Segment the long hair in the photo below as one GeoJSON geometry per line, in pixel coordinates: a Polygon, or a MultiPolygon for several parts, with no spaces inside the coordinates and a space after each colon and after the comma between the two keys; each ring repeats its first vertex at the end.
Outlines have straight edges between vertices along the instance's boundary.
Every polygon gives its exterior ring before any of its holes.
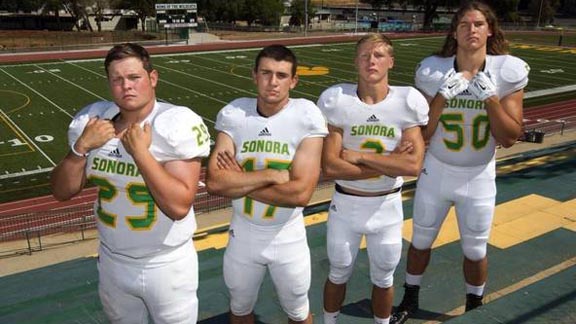
{"type": "Polygon", "coordinates": [[[116,45],[109,50],[107,54],[104,63],[107,76],[108,74],[109,65],[114,61],[132,57],[139,59],[142,63],[145,70],[149,73],[154,70],[150,58],[149,54],[145,48],[140,45],[133,43],[126,43],[122,44],[116,45]]]}
{"type": "Polygon", "coordinates": [[[499,26],[497,18],[492,9],[487,5],[483,3],[475,1],[471,1],[461,6],[457,12],[454,15],[442,49],[436,53],[438,56],[445,57],[449,57],[455,55],[457,50],[458,45],[454,35],[459,23],[466,13],[470,11],[476,10],[482,13],[484,16],[492,33],[492,35],[488,37],[486,46],[487,54],[494,55],[509,54],[509,48],[503,32],[499,26]]]}
{"type": "Polygon", "coordinates": [[[254,71],[257,72],[259,67],[260,61],[263,58],[271,58],[278,62],[282,61],[286,61],[292,63],[292,68],[291,70],[293,78],[296,75],[298,62],[296,57],[294,53],[289,49],[285,46],[276,44],[265,47],[259,52],[255,60],[254,71]]]}

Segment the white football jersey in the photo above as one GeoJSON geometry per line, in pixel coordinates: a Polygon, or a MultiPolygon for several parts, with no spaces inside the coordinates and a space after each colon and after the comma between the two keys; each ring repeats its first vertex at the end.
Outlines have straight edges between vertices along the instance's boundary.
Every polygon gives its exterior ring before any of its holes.
{"type": "MultiPolygon", "coordinates": [[[[101,242],[112,252],[134,258],[153,256],[169,247],[176,247],[190,240],[196,228],[193,206],[191,206],[188,215],[181,220],[175,221],[166,216],[155,203],[131,155],[127,153],[119,139],[113,138],[101,147],[89,152],[86,168],[87,179],[99,188],[98,197],[94,207],[101,242]]],[[[210,142],[208,130],[199,116],[187,108],[166,103],[156,102],[152,111],[142,123],[149,122],[152,127],[152,142],[149,150],[156,159],[161,162],[189,159],[209,156],[210,142]]],[[[118,114],[119,109],[114,102],[100,101],[83,108],[71,122],[68,134],[70,146],[74,143],[81,134],[89,118],[96,116],[100,118],[111,119],[118,114]]]]}
{"type": "MultiPolygon", "coordinates": [[[[343,130],[343,147],[350,150],[390,154],[400,142],[404,130],[412,127],[426,125],[428,121],[428,103],[422,94],[413,87],[390,86],[388,96],[382,101],[372,105],[362,102],[357,94],[357,84],[339,84],[329,88],[322,93],[318,101],[318,105],[326,117],[329,124],[343,130]]],[[[335,180],[341,186],[367,192],[375,192],[393,189],[402,185],[403,177],[391,177],[382,175],[374,178],[358,180],[335,180]]]]}
{"type": "MultiPolygon", "coordinates": [[[[217,117],[215,128],[231,137],[235,145],[236,151],[236,159],[246,172],[269,168],[278,169],[289,169],[297,149],[303,140],[310,137],[325,137],[327,133],[326,123],[318,107],[311,101],[304,99],[290,99],[288,103],[281,111],[270,117],[264,117],[257,112],[257,102],[255,98],[240,98],[231,102],[220,111],[217,117]]],[[[274,225],[283,224],[294,217],[300,216],[303,208],[286,208],[266,204],[247,197],[236,199],[232,203],[235,217],[244,217],[254,224],[263,225],[274,225]]]]}
{"type": "MultiPolygon", "coordinates": [[[[442,162],[458,166],[474,166],[483,165],[495,158],[495,151],[496,143],[490,131],[489,121],[484,103],[467,90],[465,90],[454,98],[446,102],[438,127],[430,140],[428,151],[442,162]]],[[[523,89],[528,83],[529,66],[521,59],[508,55],[487,55],[484,70],[495,84],[499,98],[501,99],[514,92],[523,89]]],[[[454,69],[454,56],[445,58],[437,56],[431,56],[424,59],[417,68],[415,79],[416,87],[430,97],[434,97],[443,83],[445,75],[454,69]]]]}

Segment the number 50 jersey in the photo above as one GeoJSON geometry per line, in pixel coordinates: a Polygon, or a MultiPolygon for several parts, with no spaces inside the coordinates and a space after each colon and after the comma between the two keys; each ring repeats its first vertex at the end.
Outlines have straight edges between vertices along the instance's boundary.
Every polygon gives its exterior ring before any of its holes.
{"type": "MultiPolygon", "coordinates": [[[[327,133],[326,123],[318,107],[311,101],[304,99],[291,99],[282,110],[270,117],[264,117],[258,113],[256,98],[239,98],[230,103],[219,112],[216,123],[215,128],[231,137],[236,149],[235,156],[236,160],[246,172],[270,168],[275,169],[289,169],[298,147],[303,140],[310,137],[325,137],[327,133]]],[[[301,214],[303,208],[286,208],[265,204],[247,197],[234,199],[232,203],[235,216],[244,217],[252,223],[260,225],[280,225],[301,214]]]]}
{"type": "MultiPolygon", "coordinates": [[[[490,131],[490,125],[484,102],[479,100],[466,89],[454,98],[447,101],[442,113],[438,126],[430,141],[428,152],[442,162],[457,166],[477,166],[486,164],[495,158],[495,152],[496,142],[490,131]]],[[[529,66],[521,59],[508,55],[487,55],[484,71],[496,86],[498,97],[501,99],[514,92],[523,89],[528,83],[529,66]]],[[[435,96],[444,81],[444,76],[454,70],[454,57],[446,57],[431,56],[422,60],[417,69],[415,79],[416,87],[431,98],[435,96]]]]}
{"type": "MultiPolygon", "coordinates": [[[[119,138],[113,138],[99,148],[90,151],[86,167],[86,178],[98,187],[98,198],[94,205],[94,210],[97,221],[101,243],[113,253],[135,258],[151,257],[168,248],[176,247],[190,240],[196,228],[193,205],[191,206],[187,216],[181,220],[175,221],[166,216],[155,203],[132,156],[126,152],[119,138]]],[[[183,160],[209,156],[210,140],[206,127],[199,116],[186,107],[176,106],[166,103],[156,102],[152,111],[142,123],[149,122],[152,127],[152,142],[149,150],[159,163],[175,160],[183,160]]],[[[113,102],[101,101],[90,105],[81,110],[71,122],[68,133],[70,145],[74,143],[82,133],[89,118],[96,116],[103,119],[113,119],[120,110],[113,102]]]]}

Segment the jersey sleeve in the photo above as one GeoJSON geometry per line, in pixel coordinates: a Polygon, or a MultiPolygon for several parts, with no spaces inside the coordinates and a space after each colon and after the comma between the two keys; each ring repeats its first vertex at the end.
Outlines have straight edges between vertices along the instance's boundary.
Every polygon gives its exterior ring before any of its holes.
{"type": "Polygon", "coordinates": [[[338,101],[339,97],[342,92],[342,85],[336,85],[329,88],[322,92],[317,102],[317,105],[320,109],[325,118],[327,123],[333,126],[337,127],[342,128],[342,122],[340,117],[339,119],[338,108],[338,101]]]}
{"type": "Polygon", "coordinates": [[[215,127],[216,130],[224,133],[228,135],[233,139],[234,139],[235,130],[237,129],[238,123],[243,121],[246,116],[245,111],[241,108],[244,102],[242,98],[234,100],[220,110],[217,116],[215,127]]]}
{"type": "Polygon", "coordinates": [[[322,113],[318,107],[312,102],[307,100],[302,100],[306,102],[305,107],[305,116],[304,120],[306,121],[307,133],[306,137],[325,137],[328,133],[326,121],[322,113]]]}
{"type": "Polygon", "coordinates": [[[160,137],[161,153],[160,160],[166,160],[189,159],[200,157],[208,157],[210,149],[210,136],[208,130],[201,117],[188,108],[176,106],[163,112],[156,117],[153,122],[153,131],[160,137]]]}
{"type": "Polygon", "coordinates": [[[90,118],[95,117],[106,119],[111,119],[117,114],[119,110],[117,106],[112,102],[104,101],[100,101],[88,105],[81,109],[73,118],[69,125],[68,132],[68,141],[70,146],[74,144],[83,132],[85,127],[88,122],[90,118]]]}
{"type": "Polygon", "coordinates": [[[500,72],[500,76],[502,83],[500,86],[501,89],[500,96],[502,98],[512,93],[522,89],[528,84],[528,77],[530,69],[529,65],[521,59],[513,56],[508,55],[504,60],[501,67],[500,72]]]}
{"type": "Polygon", "coordinates": [[[407,124],[407,128],[418,126],[425,126],[428,122],[428,118],[429,107],[428,103],[426,99],[417,89],[410,87],[407,98],[407,105],[412,117],[411,122],[407,124]]]}
{"type": "Polygon", "coordinates": [[[443,82],[444,78],[451,70],[445,71],[442,68],[443,65],[439,57],[432,56],[427,58],[426,58],[419,63],[416,69],[415,78],[415,84],[416,88],[423,92],[426,96],[430,97],[434,97],[438,91],[443,82]]]}

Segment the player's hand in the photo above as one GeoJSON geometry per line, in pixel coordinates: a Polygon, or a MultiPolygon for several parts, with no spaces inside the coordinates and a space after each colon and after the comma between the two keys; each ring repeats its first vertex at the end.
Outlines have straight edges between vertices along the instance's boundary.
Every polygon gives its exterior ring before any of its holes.
{"type": "Polygon", "coordinates": [[[411,154],[414,150],[414,146],[413,142],[409,141],[401,141],[395,148],[392,152],[391,154],[411,154]]]}
{"type": "Polygon", "coordinates": [[[475,77],[472,80],[468,88],[471,93],[480,100],[484,102],[487,98],[498,95],[497,94],[495,85],[487,74],[481,71],[477,73],[475,77]]]}
{"type": "Polygon", "coordinates": [[[220,170],[229,170],[239,172],[243,172],[243,170],[234,157],[229,151],[221,151],[217,153],[217,165],[220,170]]]}
{"type": "Polygon", "coordinates": [[[343,149],[340,155],[341,158],[346,161],[352,164],[358,165],[359,164],[363,154],[362,152],[355,151],[351,150],[343,149]]]}
{"type": "Polygon", "coordinates": [[[124,147],[128,153],[134,157],[137,154],[143,152],[148,151],[151,144],[152,134],[151,126],[147,121],[142,128],[136,123],[131,124],[123,131],[117,136],[120,138],[124,147]]]}
{"type": "Polygon", "coordinates": [[[103,145],[115,136],[115,131],[113,123],[109,120],[104,119],[100,119],[97,117],[91,117],[87,123],[81,135],[74,144],[76,151],[83,154],[100,147],[103,145]]]}
{"type": "Polygon", "coordinates": [[[467,89],[470,83],[469,79],[467,79],[465,74],[461,72],[456,73],[453,69],[446,74],[445,79],[438,91],[444,98],[448,100],[453,98],[463,91],[467,89]]]}

